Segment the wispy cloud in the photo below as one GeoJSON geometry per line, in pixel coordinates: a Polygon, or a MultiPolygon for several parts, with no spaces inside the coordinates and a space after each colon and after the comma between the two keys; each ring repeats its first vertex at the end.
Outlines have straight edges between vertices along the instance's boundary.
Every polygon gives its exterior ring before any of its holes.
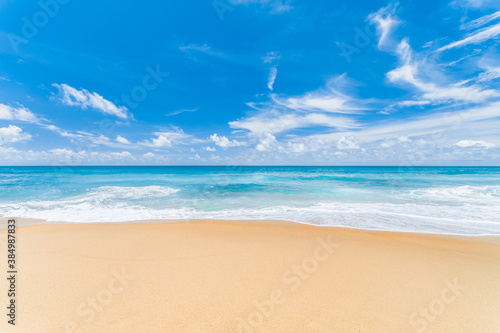
{"type": "Polygon", "coordinates": [[[289,4],[292,1],[288,0],[230,0],[231,3],[235,5],[240,5],[259,4],[264,7],[270,8],[270,14],[279,14],[289,12],[294,8],[289,4]]]}
{"type": "Polygon", "coordinates": [[[474,103],[483,102],[493,97],[499,96],[499,93],[493,89],[485,89],[476,85],[463,86],[453,85],[447,82],[443,85],[433,81],[433,79],[424,74],[431,71],[422,71],[421,66],[430,66],[428,59],[426,57],[421,61],[417,61],[406,37],[398,46],[397,53],[401,63],[401,66],[387,73],[387,77],[390,82],[408,84],[414,87],[420,95],[421,100],[431,102],[435,104],[454,102],[463,102],[474,103]]]}
{"type": "Polygon", "coordinates": [[[277,77],[278,71],[278,67],[279,61],[281,57],[280,56],[277,52],[269,52],[263,59],[264,63],[269,64],[272,66],[270,69],[268,77],[268,81],[267,86],[270,91],[273,91],[274,87],[274,84],[277,77]]]}
{"type": "Polygon", "coordinates": [[[278,72],[277,66],[275,66],[271,68],[268,79],[268,83],[267,86],[270,91],[273,91],[274,87],[274,85],[278,72]]]}
{"type": "Polygon", "coordinates": [[[57,88],[60,94],[60,100],[64,105],[73,106],[78,106],[84,109],[91,108],[105,114],[111,115],[123,119],[129,119],[132,115],[127,112],[129,110],[124,106],[118,106],[104,98],[95,92],[91,92],[85,89],[81,89],[79,90],[66,84],[58,84],[54,83],[53,86],[57,88]]]}
{"type": "Polygon", "coordinates": [[[310,113],[305,115],[291,114],[264,114],[248,118],[242,120],[234,121],[229,123],[230,127],[234,129],[244,129],[260,137],[266,136],[268,134],[277,134],[289,131],[290,130],[300,128],[306,128],[316,126],[322,126],[337,129],[344,129],[357,127],[356,122],[351,118],[339,116],[334,116],[317,113],[310,113]]]}
{"type": "Polygon", "coordinates": [[[307,112],[324,112],[329,113],[356,114],[361,112],[363,102],[359,101],[343,92],[347,87],[351,89],[352,84],[345,74],[337,76],[331,77],[327,82],[325,86],[315,91],[309,92],[301,96],[287,96],[287,97],[272,95],[272,100],[274,104],[270,106],[273,108],[280,107],[292,110],[307,112]]]}
{"type": "Polygon", "coordinates": [[[378,47],[379,49],[383,47],[388,43],[390,35],[394,30],[401,22],[394,14],[396,8],[398,5],[397,3],[386,6],[380,9],[376,12],[369,15],[368,18],[372,23],[376,25],[377,31],[379,38],[378,47]]]}
{"type": "Polygon", "coordinates": [[[212,47],[205,43],[206,44],[195,44],[183,45],[179,47],[180,50],[187,53],[191,55],[194,55],[195,53],[199,53],[207,55],[218,58],[224,58],[227,56],[223,53],[215,50],[212,47]]]}
{"type": "Polygon", "coordinates": [[[199,108],[196,108],[192,109],[182,109],[178,110],[165,114],[165,116],[172,116],[187,112],[195,112],[199,110],[199,108]]]}
{"type": "Polygon", "coordinates": [[[492,21],[498,19],[496,18],[500,18],[500,11],[487,15],[485,15],[474,20],[462,24],[460,27],[461,30],[467,30],[476,29],[482,26],[487,24],[492,21]]]}
{"type": "Polygon", "coordinates": [[[500,35],[500,23],[487,27],[472,33],[466,37],[458,41],[451,43],[440,48],[436,51],[440,52],[454,48],[462,47],[466,45],[473,44],[477,44],[482,43],[488,40],[496,38],[500,35]]]}
{"type": "Polygon", "coordinates": [[[478,9],[493,8],[500,8],[500,3],[496,0],[455,0],[450,4],[457,6],[457,5],[466,8],[478,9]]]}

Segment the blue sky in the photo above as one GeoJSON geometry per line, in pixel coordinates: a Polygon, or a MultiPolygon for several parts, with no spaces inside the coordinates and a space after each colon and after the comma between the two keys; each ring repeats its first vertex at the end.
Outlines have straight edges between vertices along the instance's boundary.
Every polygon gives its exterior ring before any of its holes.
{"type": "Polygon", "coordinates": [[[61,0],[26,1],[0,0],[0,165],[219,165],[236,164],[255,165],[500,165],[500,2],[491,0],[415,1],[314,1],[284,0],[124,1],[116,2],[61,0]]]}

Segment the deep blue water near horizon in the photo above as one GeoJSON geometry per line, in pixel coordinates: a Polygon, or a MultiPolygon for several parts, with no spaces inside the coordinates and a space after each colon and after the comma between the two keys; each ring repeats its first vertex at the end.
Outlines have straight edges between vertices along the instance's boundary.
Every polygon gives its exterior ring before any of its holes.
{"type": "Polygon", "coordinates": [[[86,222],[113,222],[150,219],[280,219],[313,224],[382,230],[406,231],[472,235],[489,234],[500,234],[500,167],[403,167],[251,166],[123,166],[59,167],[41,166],[37,167],[0,167],[0,215],[6,216],[45,219],[51,221],[86,222]]]}

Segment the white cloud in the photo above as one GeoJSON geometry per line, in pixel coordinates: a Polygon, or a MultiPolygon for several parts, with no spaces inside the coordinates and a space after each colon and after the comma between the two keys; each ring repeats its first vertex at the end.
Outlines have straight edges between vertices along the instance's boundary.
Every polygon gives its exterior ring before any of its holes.
{"type": "Polygon", "coordinates": [[[274,52],[273,50],[273,52],[269,52],[262,58],[265,63],[272,64],[280,60],[281,57],[278,52],[274,52]]]}
{"type": "Polygon", "coordinates": [[[130,144],[130,141],[123,137],[119,135],[116,138],[116,142],[118,143],[127,145],[130,144]]]}
{"type": "Polygon", "coordinates": [[[490,81],[495,79],[500,78],[500,67],[487,67],[485,72],[482,73],[478,76],[477,81],[480,82],[485,82],[490,81]]]}
{"type": "MultiPolygon", "coordinates": [[[[404,83],[409,84],[416,88],[421,94],[421,100],[426,100],[435,103],[446,103],[455,101],[464,102],[483,102],[490,98],[499,96],[498,92],[492,89],[483,89],[482,87],[474,85],[464,86],[458,86],[447,83],[442,86],[432,81],[432,78],[423,76],[420,66],[429,66],[427,58],[420,62],[416,61],[407,39],[405,38],[399,45],[397,51],[398,56],[403,65],[387,73],[387,77],[390,82],[399,83],[404,83]]],[[[433,72],[428,70],[424,72],[433,72]]]]}
{"type": "Polygon", "coordinates": [[[323,146],[332,142],[336,142],[343,137],[354,137],[363,142],[371,142],[394,138],[400,139],[401,138],[430,136],[432,140],[436,145],[440,145],[452,140],[458,141],[462,139],[455,140],[457,137],[466,135],[472,138],[480,135],[484,137],[488,136],[497,137],[500,124],[500,101],[486,106],[472,108],[464,111],[444,112],[435,113],[430,115],[416,117],[412,119],[394,121],[388,124],[373,125],[356,131],[340,132],[326,134],[312,135],[304,139],[310,142],[320,142],[323,146]]]}
{"type": "Polygon", "coordinates": [[[351,97],[341,92],[340,89],[345,89],[345,87],[351,85],[345,74],[329,78],[325,87],[312,92],[307,93],[301,96],[295,97],[288,97],[284,98],[273,95],[272,98],[275,105],[271,105],[271,108],[278,106],[298,111],[338,113],[351,114],[355,114],[360,112],[361,108],[352,106],[353,103],[361,104],[361,101],[356,101],[351,97]]]}
{"type": "Polygon", "coordinates": [[[452,2],[452,5],[457,5],[466,8],[478,9],[491,8],[500,8],[500,3],[496,0],[456,0],[452,2]]]}
{"type": "Polygon", "coordinates": [[[356,122],[351,118],[339,116],[334,116],[317,113],[311,113],[303,115],[292,114],[276,115],[261,115],[229,123],[230,127],[236,129],[244,129],[249,131],[256,136],[264,136],[268,134],[272,134],[274,135],[294,129],[311,127],[316,126],[322,126],[339,129],[353,128],[357,127],[356,122]]]}
{"type": "Polygon", "coordinates": [[[199,108],[196,108],[192,109],[181,109],[165,114],[165,116],[174,116],[182,113],[189,112],[195,112],[199,110],[199,108]]]}
{"type": "Polygon", "coordinates": [[[225,149],[232,147],[235,147],[244,145],[244,143],[236,141],[236,140],[231,141],[225,136],[220,136],[216,133],[209,137],[210,142],[211,141],[218,146],[225,149]]]}
{"type": "Polygon", "coordinates": [[[215,152],[217,149],[214,147],[212,147],[208,146],[203,149],[206,151],[215,152]]]}
{"type": "Polygon", "coordinates": [[[289,1],[285,0],[230,0],[232,4],[237,5],[238,5],[260,4],[264,7],[268,7],[271,9],[269,13],[275,14],[279,14],[291,11],[293,7],[289,5],[289,1]]]}
{"type": "Polygon", "coordinates": [[[270,91],[273,91],[274,85],[277,75],[278,71],[276,66],[275,66],[271,68],[268,79],[268,83],[267,86],[270,91]]]}
{"type": "Polygon", "coordinates": [[[0,145],[0,159],[7,165],[17,165],[21,164],[26,165],[38,165],[42,164],[51,165],[65,165],[63,166],[73,165],[77,166],[82,165],[112,165],[135,164],[142,164],[147,165],[158,164],[163,165],[171,159],[167,156],[163,155],[156,155],[150,152],[140,155],[135,155],[128,151],[108,152],[99,152],[92,150],[82,150],[76,151],[69,148],[57,148],[44,151],[36,151],[30,150],[26,151],[20,150],[10,147],[4,147],[0,145]]]}
{"type": "Polygon", "coordinates": [[[23,133],[22,129],[14,125],[9,125],[8,127],[4,127],[0,128],[0,145],[7,143],[12,143],[22,141],[30,140],[32,137],[31,135],[27,133],[23,133]]]}
{"type": "Polygon", "coordinates": [[[487,149],[496,147],[496,144],[486,142],[482,140],[462,140],[458,142],[454,145],[464,148],[475,147],[480,147],[485,148],[487,149]]]}
{"type": "Polygon", "coordinates": [[[173,131],[168,131],[158,132],[152,133],[157,136],[157,137],[150,140],[146,140],[139,143],[140,145],[159,149],[160,148],[169,148],[176,144],[182,143],[184,139],[191,137],[185,134],[181,129],[176,129],[173,131]]]}
{"type": "Polygon", "coordinates": [[[193,51],[205,54],[214,57],[219,58],[223,58],[227,57],[223,53],[213,50],[213,48],[209,46],[209,45],[205,43],[206,44],[192,44],[180,46],[179,49],[184,52],[189,53],[191,54],[193,51]]]}
{"type": "Polygon", "coordinates": [[[124,106],[117,106],[111,102],[105,99],[100,95],[95,92],[91,92],[85,89],[78,90],[66,84],[58,84],[54,83],[53,86],[56,87],[61,95],[60,100],[63,104],[70,106],[79,106],[83,109],[92,108],[105,114],[112,115],[122,119],[127,119],[132,116],[127,111],[129,110],[124,106]]]}
{"type": "Polygon", "coordinates": [[[464,46],[470,44],[478,44],[484,42],[488,40],[493,39],[500,35],[500,23],[496,24],[474,32],[469,35],[461,40],[451,43],[438,49],[437,51],[440,52],[450,49],[464,46]]]}
{"type": "Polygon", "coordinates": [[[264,63],[273,65],[270,70],[268,78],[268,82],[267,86],[270,91],[273,91],[274,87],[274,85],[278,72],[278,63],[280,59],[280,55],[276,52],[269,52],[263,59],[264,63]]]}
{"type": "Polygon", "coordinates": [[[263,152],[266,151],[274,149],[278,144],[276,137],[270,134],[266,134],[262,136],[261,136],[259,144],[256,146],[256,150],[263,152]]]}
{"type": "Polygon", "coordinates": [[[431,104],[431,102],[430,101],[420,100],[405,100],[407,101],[398,102],[394,105],[399,106],[406,107],[417,106],[421,106],[431,104]]]}
{"type": "Polygon", "coordinates": [[[360,149],[359,143],[356,137],[350,136],[352,137],[347,138],[344,136],[343,136],[338,140],[337,144],[337,148],[341,150],[354,149],[360,149]]]}
{"type": "Polygon", "coordinates": [[[133,159],[133,155],[128,151],[123,151],[121,152],[115,152],[109,153],[109,155],[115,158],[121,160],[119,159],[129,160],[133,159]]]}
{"type": "Polygon", "coordinates": [[[21,105],[14,107],[0,103],[0,119],[5,120],[15,120],[32,123],[36,123],[40,121],[37,116],[28,109],[21,105]]]}
{"type": "Polygon", "coordinates": [[[460,27],[460,29],[465,30],[475,29],[484,25],[500,17],[500,11],[487,15],[485,15],[476,19],[463,24],[460,27]]]}
{"type": "Polygon", "coordinates": [[[379,38],[378,47],[379,49],[388,44],[390,34],[400,23],[397,17],[393,16],[395,9],[397,5],[390,5],[380,9],[375,13],[369,14],[368,19],[374,24],[376,24],[377,32],[379,38]]]}

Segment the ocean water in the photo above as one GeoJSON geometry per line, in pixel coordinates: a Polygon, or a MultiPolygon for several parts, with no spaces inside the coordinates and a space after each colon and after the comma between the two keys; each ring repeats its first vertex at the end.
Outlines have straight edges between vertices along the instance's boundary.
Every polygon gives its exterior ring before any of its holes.
{"type": "Polygon", "coordinates": [[[50,221],[87,222],[113,222],[152,219],[278,219],[311,224],[382,230],[472,235],[500,234],[500,167],[420,167],[410,168],[388,167],[223,167],[0,167],[0,215],[12,217],[39,218],[50,221]]]}

